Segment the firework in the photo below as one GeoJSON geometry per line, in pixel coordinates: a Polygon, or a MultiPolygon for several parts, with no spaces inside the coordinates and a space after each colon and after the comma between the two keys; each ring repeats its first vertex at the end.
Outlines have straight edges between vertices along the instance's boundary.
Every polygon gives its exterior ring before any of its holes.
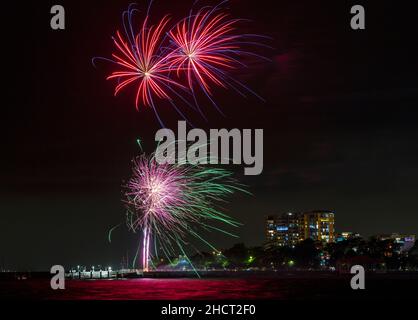
{"type": "Polygon", "coordinates": [[[196,12],[191,11],[189,16],[170,26],[170,20],[166,15],[155,25],[150,25],[149,9],[137,33],[133,20],[134,14],[138,11],[131,6],[123,14],[123,32],[117,31],[113,41],[116,49],[111,59],[99,58],[114,63],[118,68],[107,77],[108,80],[117,80],[114,93],[116,95],[122,90],[129,86],[136,86],[135,105],[138,110],[140,105],[152,107],[161,125],[164,126],[158,114],[155,98],[168,101],[181,116],[186,119],[184,114],[177,105],[178,101],[202,113],[196,98],[196,88],[200,88],[210,100],[220,111],[212,97],[212,86],[232,88],[245,97],[245,91],[255,93],[229,74],[234,69],[245,67],[242,57],[248,55],[260,56],[243,48],[248,45],[261,45],[253,39],[257,35],[242,34],[238,33],[237,24],[241,19],[232,19],[220,8],[225,1],[213,8],[205,7],[196,12]]]}
{"type": "Polygon", "coordinates": [[[122,90],[129,86],[136,86],[135,103],[136,109],[139,109],[140,105],[152,107],[161,125],[163,124],[158,114],[155,101],[155,97],[164,100],[168,100],[183,117],[183,113],[178,109],[173,101],[172,96],[177,96],[184,100],[179,92],[184,93],[188,91],[186,87],[174,80],[170,77],[171,69],[169,61],[170,55],[164,47],[164,36],[169,19],[166,15],[155,25],[149,25],[149,16],[147,15],[141,25],[140,31],[136,34],[133,22],[134,15],[137,10],[130,6],[123,14],[123,34],[118,30],[113,40],[116,50],[112,55],[112,59],[100,58],[94,58],[93,62],[97,59],[109,61],[117,66],[117,70],[112,72],[107,78],[107,80],[117,79],[117,83],[114,93],[115,97],[122,90]]]}
{"type": "Polygon", "coordinates": [[[195,88],[200,88],[217,108],[216,102],[212,99],[212,86],[222,87],[226,89],[230,87],[245,97],[245,92],[250,92],[261,99],[258,95],[242,83],[231,76],[231,70],[248,67],[243,63],[243,56],[255,56],[264,60],[265,58],[244,48],[250,46],[265,46],[257,39],[266,37],[250,34],[239,33],[237,26],[242,19],[231,19],[228,14],[221,9],[226,0],[213,8],[205,7],[195,12],[191,11],[189,15],[173,27],[169,32],[173,52],[170,56],[171,66],[178,76],[182,73],[186,74],[188,86],[195,95],[195,88]]]}
{"type": "Polygon", "coordinates": [[[142,155],[133,160],[133,171],[132,176],[125,187],[125,200],[127,211],[127,225],[133,231],[142,231],[142,265],[144,272],[149,269],[148,263],[153,255],[164,254],[168,259],[180,251],[190,263],[184,248],[188,237],[193,237],[203,242],[214,250],[217,250],[199,234],[199,229],[216,230],[232,235],[232,234],[212,224],[216,222],[236,227],[240,224],[216,208],[216,204],[220,201],[225,201],[227,196],[239,190],[245,192],[241,185],[232,178],[232,173],[224,169],[207,167],[185,163],[175,164],[158,164],[154,154],[149,157],[142,155]],[[154,249],[150,250],[152,244],[154,249]]]}
{"type": "Polygon", "coordinates": [[[225,69],[231,69],[235,67],[235,60],[233,56],[239,48],[237,40],[241,37],[233,34],[234,26],[239,20],[229,20],[227,13],[217,13],[213,10],[200,10],[197,14],[192,14],[187,18],[178,23],[169,33],[174,45],[174,53],[172,56],[171,66],[177,70],[177,75],[182,70],[186,70],[189,87],[193,89],[193,80],[196,80],[205,92],[211,93],[210,82],[222,87],[226,87],[224,82],[225,78],[225,69]]]}
{"type": "Polygon", "coordinates": [[[137,108],[141,102],[147,106],[154,106],[152,96],[153,94],[163,99],[170,99],[165,89],[168,84],[180,85],[168,77],[167,74],[170,70],[165,57],[160,57],[157,52],[161,35],[168,21],[168,17],[164,17],[157,25],[149,28],[147,26],[148,17],[144,20],[141,31],[131,42],[127,42],[118,31],[114,43],[119,52],[112,55],[116,63],[122,70],[113,72],[107,79],[117,79],[121,82],[115,87],[115,95],[126,86],[134,82],[138,82],[135,104],[137,108]]]}

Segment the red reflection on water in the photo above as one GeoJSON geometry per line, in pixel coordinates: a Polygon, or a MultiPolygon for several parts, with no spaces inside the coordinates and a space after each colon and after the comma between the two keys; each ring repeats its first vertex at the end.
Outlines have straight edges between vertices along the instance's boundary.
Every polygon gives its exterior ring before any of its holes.
{"type": "Polygon", "coordinates": [[[21,280],[12,279],[0,281],[0,298],[34,299],[85,300],[177,300],[182,299],[201,300],[282,299],[343,299],[350,298],[361,299],[392,298],[417,297],[418,274],[372,274],[368,275],[368,290],[351,290],[350,284],[350,275],[321,274],[309,272],[301,274],[283,274],[272,277],[221,278],[193,279],[189,278],[163,279],[150,278],[117,280],[65,280],[65,290],[52,290],[49,278],[21,280]]]}
{"type": "Polygon", "coordinates": [[[266,290],[269,281],[265,279],[253,279],[249,280],[243,279],[131,279],[129,280],[121,280],[67,281],[67,288],[63,293],[51,298],[66,299],[115,299],[156,300],[203,299],[256,299],[281,298],[279,291],[276,283],[275,290],[266,290]]]}
{"type": "Polygon", "coordinates": [[[1,286],[4,291],[0,293],[0,297],[6,297],[30,299],[89,300],[168,300],[191,299],[205,299],[209,300],[220,299],[280,299],[288,297],[294,283],[277,279],[241,278],[219,279],[197,279],[185,278],[169,279],[141,278],[143,279],[107,280],[65,280],[65,290],[51,290],[49,279],[32,279],[21,281],[14,280],[2,282],[1,286]]]}

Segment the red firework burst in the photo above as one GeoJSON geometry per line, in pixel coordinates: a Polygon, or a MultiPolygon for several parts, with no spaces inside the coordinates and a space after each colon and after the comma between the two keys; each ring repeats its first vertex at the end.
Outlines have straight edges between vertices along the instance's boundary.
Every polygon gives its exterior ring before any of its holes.
{"type": "Polygon", "coordinates": [[[162,35],[169,20],[166,15],[156,26],[147,27],[148,17],[144,19],[140,32],[135,37],[131,36],[126,32],[128,40],[124,39],[118,30],[116,36],[113,40],[118,52],[111,55],[115,60],[114,62],[122,69],[114,72],[106,79],[118,79],[119,81],[115,89],[115,96],[121,90],[130,84],[137,83],[137,89],[135,103],[137,110],[141,103],[145,105],[154,107],[153,97],[154,95],[162,99],[171,99],[168,91],[172,90],[171,85],[184,88],[185,87],[173,80],[169,76],[170,70],[170,64],[168,63],[169,55],[161,55],[161,51],[162,35]]]}
{"type": "Polygon", "coordinates": [[[189,87],[193,89],[193,81],[197,81],[205,92],[211,94],[210,83],[227,88],[225,77],[225,69],[231,69],[235,67],[237,60],[233,57],[238,54],[239,44],[239,36],[233,34],[234,26],[238,20],[228,18],[228,14],[224,13],[217,13],[213,10],[201,10],[195,14],[191,14],[176,25],[173,29],[169,31],[169,35],[173,42],[175,49],[171,58],[171,67],[177,69],[177,75],[182,70],[186,70],[189,87]]]}

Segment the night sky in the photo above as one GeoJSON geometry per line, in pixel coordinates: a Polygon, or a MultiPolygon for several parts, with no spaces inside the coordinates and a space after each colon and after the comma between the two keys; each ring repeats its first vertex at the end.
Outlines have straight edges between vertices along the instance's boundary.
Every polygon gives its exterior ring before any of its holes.
{"type": "MultiPolygon", "coordinates": [[[[232,91],[216,90],[215,96],[226,117],[219,114],[208,102],[202,104],[209,122],[196,115],[192,118],[196,126],[202,128],[264,128],[264,170],[261,176],[243,176],[243,167],[235,167],[236,177],[249,186],[253,196],[237,195],[225,206],[226,212],[245,224],[237,231],[241,240],[215,235],[208,235],[219,247],[227,247],[237,242],[244,242],[248,245],[261,245],[264,237],[264,219],[266,215],[291,211],[326,209],[335,210],[337,231],[354,231],[366,236],[379,233],[418,233],[418,85],[417,12],[396,1],[271,1],[231,0],[230,6],[232,16],[251,19],[242,25],[244,30],[273,37],[265,42],[273,48],[260,51],[273,62],[258,61],[236,76],[267,100],[263,102],[254,97],[242,98],[232,91]],[[355,4],[364,4],[366,11],[366,30],[354,31],[350,28],[350,7],[355,4]]],[[[113,94],[114,83],[104,80],[108,70],[103,64],[94,69],[90,58],[97,56],[110,56],[113,50],[112,36],[121,25],[121,14],[131,1],[61,1],[3,5],[7,19],[2,34],[5,57],[3,61],[3,112],[5,120],[0,171],[0,268],[45,270],[55,263],[67,266],[97,264],[118,266],[127,253],[131,259],[137,243],[137,236],[131,235],[123,227],[114,231],[112,244],[107,241],[107,230],[125,220],[120,186],[130,175],[131,159],[140,152],[135,140],[140,136],[149,152],[154,146],[154,134],[160,127],[151,109],[135,110],[133,93],[128,89],[115,98],[113,94]],[[49,27],[51,5],[60,3],[66,8],[66,31],[54,31],[49,27]]],[[[154,19],[170,12],[175,20],[187,14],[192,1],[156,0],[151,13],[154,19]]],[[[159,108],[168,127],[175,128],[178,115],[165,103],[159,108]]],[[[145,1],[139,1],[139,7],[145,8],[145,1]]]]}

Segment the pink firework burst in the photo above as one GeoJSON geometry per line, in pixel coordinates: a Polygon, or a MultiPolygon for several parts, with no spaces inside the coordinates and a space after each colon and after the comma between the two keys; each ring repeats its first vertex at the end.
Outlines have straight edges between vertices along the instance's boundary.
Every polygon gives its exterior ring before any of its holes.
{"type": "Polygon", "coordinates": [[[148,159],[144,156],[134,159],[133,174],[126,187],[130,191],[126,192],[127,202],[131,207],[134,212],[140,212],[140,215],[135,215],[135,219],[130,219],[129,223],[132,230],[143,229],[142,262],[143,270],[148,271],[148,265],[150,253],[150,238],[153,231],[159,234],[165,233],[169,230],[182,234],[182,220],[186,218],[179,214],[174,213],[169,209],[175,207],[180,207],[184,205],[183,193],[184,183],[188,183],[186,178],[183,182],[179,177],[185,176],[180,167],[171,167],[168,165],[160,165],[153,159],[148,159]]]}
{"type": "Polygon", "coordinates": [[[245,191],[237,181],[232,178],[232,173],[224,169],[190,164],[185,162],[171,164],[158,162],[155,153],[148,156],[143,154],[133,160],[133,167],[132,176],[124,187],[124,200],[127,210],[127,225],[134,232],[138,230],[142,231],[142,265],[144,270],[148,270],[148,263],[152,256],[152,246],[156,255],[160,250],[168,257],[176,255],[176,247],[185,255],[183,247],[187,242],[186,238],[191,237],[206,244],[216,250],[214,246],[209,244],[198,232],[199,229],[220,231],[226,234],[233,235],[222,229],[222,224],[237,227],[239,224],[218,209],[216,204],[225,202],[227,197],[236,191],[245,191]],[[218,228],[211,223],[221,224],[218,228]]]}
{"type": "Polygon", "coordinates": [[[178,177],[185,177],[185,171],[179,166],[171,166],[164,164],[159,164],[153,159],[148,159],[144,157],[140,157],[134,160],[133,175],[127,186],[130,191],[127,195],[136,210],[143,213],[131,225],[132,229],[136,229],[140,225],[159,225],[168,229],[172,228],[176,229],[183,217],[170,213],[168,208],[177,207],[184,205],[183,190],[185,184],[187,184],[187,179],[183,180],[178,177]]]}

